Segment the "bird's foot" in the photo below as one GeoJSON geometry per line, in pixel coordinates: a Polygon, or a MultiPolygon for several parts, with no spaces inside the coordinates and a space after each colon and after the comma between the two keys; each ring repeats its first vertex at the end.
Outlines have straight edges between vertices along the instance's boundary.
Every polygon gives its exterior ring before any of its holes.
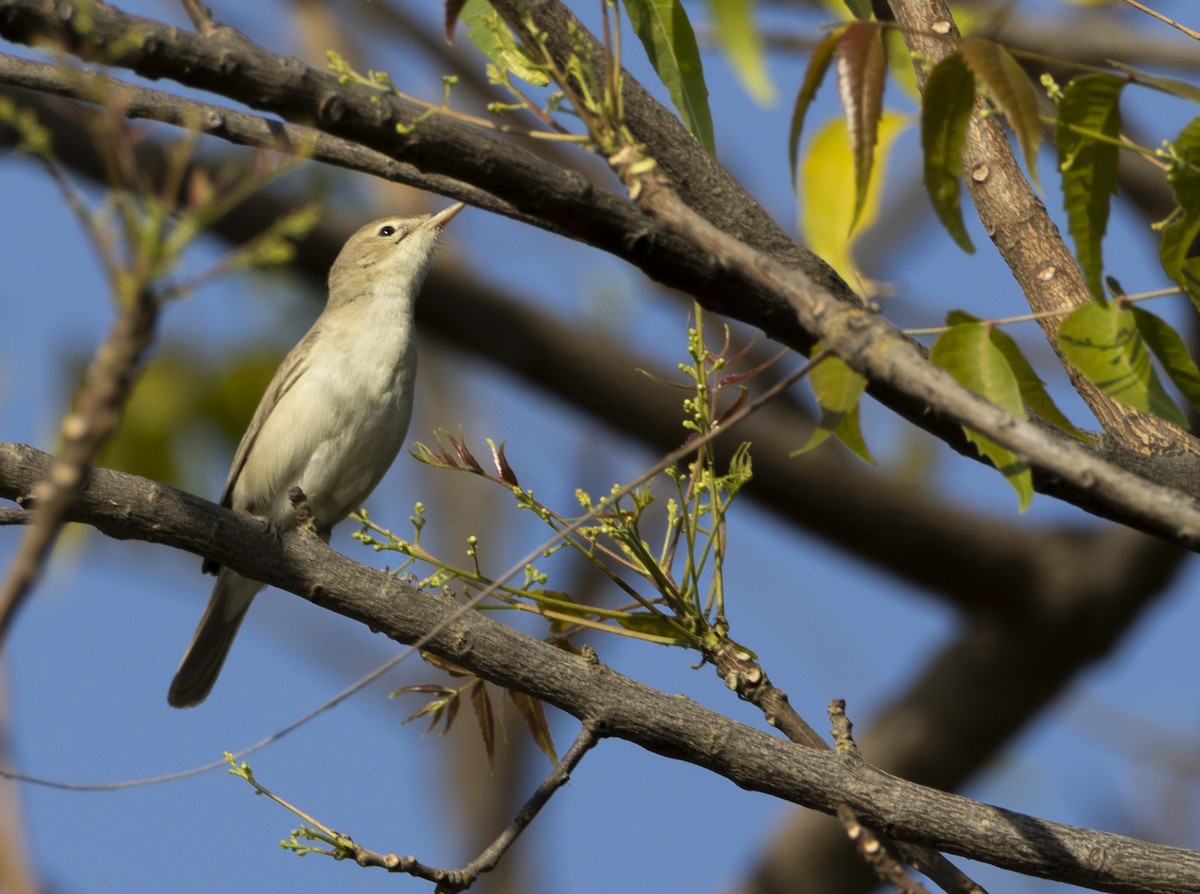
{"type": "Polygon", "coordinates": [[[292,486],[288,492],[288,498],[296,514],[297,530],[311,535],[320,537],[307,496],[299,486],[292,486]]]}

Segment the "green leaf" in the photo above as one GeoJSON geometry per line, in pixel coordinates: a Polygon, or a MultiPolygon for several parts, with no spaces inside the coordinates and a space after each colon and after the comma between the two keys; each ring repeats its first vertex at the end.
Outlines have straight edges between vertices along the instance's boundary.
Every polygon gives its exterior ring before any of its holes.
{"type": "Polygon", "coordinates": [[[695,644],[682,634],[678,625],[670,618],[658,612],[631,612],[618,613],[613,619],[620,627],[633,632],[658,637],[674,645],[689,647],[695,644]]]}
{"type": "MultiPolygon", "coordinates": [[[[1012,337],[996,326],[990,326],[988,332],[991,342],[1003,355],[1017,381],[1020,397],[1025,407],[1046,422],[1053,425],[1073,437],[1090,442],[1090,436],[1075,427],[1058,408],[1045,390],[1044,383],[1036,373],[1012,337]]],[[[954,310],[947,314],[946,322],[950,325],[981,322],[978,318],[962,310],[954,310]]]]}
{"type": "MultiPolygon", "coordinates": [[[[241,437],[266,386],[279,363],[281,351],[268,347],[240,349],[219,357],[204,356],[175,344],[162,346],[138,378],[122,414],[121,426],[98,457],[97,463],[193,490],[204,488],[203,463],[196,463],[198,445],[224,437],[231,452],[241,437]]],[[[79,357],[77,367],[81,376],[85,358],[79,357]]],[[[69,358],[68,367],[75,367],[75,358],[69,358]]]]}
{"type": "Polygon", "coordinates": [[[1172,144],[1173,160],[1166,174],[1178,206],[1162,228],[1160,247],[1160,260],[1167,275],[1177,282],[1195,306],[1200,310],[1200,257],[1189,256],[1200,233],[1200,117],[1189,123],[1172,144]]]}
{"type": "MultiPolygon", "coordinates": [[[[944,369],[964,387],[982,396],[1020,419],[1025,415],[1018,381],[1003,352],[992,342],[990,325],[980,322],[954,322],[941,334],[930,351],[930,361],[944,369]]],[[[1032,474],[1028,464],[1015,453],[968,427],[964,426],[966,436],[1006,479],[1017,494],[1021,511],[1027,508],[1033,497],[1032,474]]]]}
{"type": "Polygon", "coordinates": [[[828,69],[841,36],[842,28],[828,33],[813,50],[799,91],[796,98],[789,131],[788,146],[789,167],[791,172],[793,189],[796,185],[796,173],[798,166],[798,153],[803,125],[807,112],[828,69]]]}
{"type": "MultiPolygon", "coordinates": [[[[808,379],[820,408],[820,418],[817,426],[806,443],[790,455],[794,456],[808,451],[823,443],[832,435],[863,460],[871,464],[875,462],[862,436],[859,418],[859,402],[867,384],[866,379],[847,366],[840,358],[831,355],[825,358],[810,371],[808,379]]],[[[819,342],[814,348],[814,354],[822,348],[819,342]]]]}
{"type": "Polygon", "coordinates": [[[666,88],[686,128],[701,144],[710,155],[716,155],[713,127],[699,51],[694,32],[679,0],[623,0],[630,23],[642,44],[655,71],[666,88]]]}
{"type": "Polygon", "coordinates": [[[1091,381],[1111,397],[1137,410],[1155,415],[1181,427],[1186,427],[1186,422],[1179,408],[1166,392],[1152,365],[1147,345],[1139,331],[1132,311],[1121,302],[1116,300],[1104,303],[1090,302],[1077,308],[1061,322],[1058,337],[1059,343],[1068,359],[1091,381]]]}
{"type": "Polygon", "coordinates": [[[925,185],[938,218],[960,248],[969,253],[974,251],[963,220],[960,203],[961,179],[963,169],[962,154],[975,99],[975,78],[963,57],[956,53],[945,58],[930,71],[922,101],[921,120],[925,185]]]}
{"type": "Polygon", "coordinates": [[[1042,128],[1039,113],[1037,92],[1026,72],[1007,50],[993,41],[979,37],[972,37],[963,41],[960,51],[978,81],[982,83],[993,100],[1003,113],[1021,148],[1032,180],[1037,183],[1037,153],[1042,137],[1042,128]]]}
{"type": "MultiPolygon", "coordinates": [[[[468,0],[459,13],[459,17],[467,27],[470,38],[480,50],[500,69],[536,86],[546,86],[550,81],[550,76],[535,63],[511,32],[506,24],[487,0],[468,0]]],[[[447,6],[447,38],[452,34],[453,22],[450,18],[450,8],[447,6]]]]}
{"type": "Polygon", "coordinates": [[[1131,306],[1131,310],[1138,331],[1171,380],[1196,411],[1200,413],[1200,372],[1183,339],[1176,330],[1159,317],[1137,306],[1131,306]]]}
{"type": "Polygon", "coordinates": [[[844,0],[846,7],[857,20],[862,21],[867,21],[871,19],[872,15],[871,3],[866,0],[844,0]]]}
{"type": "Polygon", "coordinates": [[[775,97],[774,87],[766,70],[765,61],[766,56],[759,33],[755,26],[752,13],[753,0],[710,0],[710,12],[716,37],[732,65],[735,74],[743,86],[757,102],[764,105],[772,103],[775,97]]]}
{"type": "Polygon", "coordinates": [[[886,57],[882,38],[876,25],[859,22],[849,26],[843,31],[837,44],[837,84],[846,119],[855,170],[855,210],[851,225],[855,222],[865,203],[870,182],[878,131],[886,73],[886,57]]]}
{"type": "Polygon", "coordinates": [[[1116,144],[1120,128],[1119,99],[1125,80],[1111,75],[1097,74],[1076,78],[1067,85],[1057,108],[1056,135],[1059,167],[1062,174],[1064,206],[1068,216],[1068,227],[1076,246],[1076,253],[1090,291],[1098,299],[1103,301],[1101,244],[1106,231],[1111,195],[1116,189],[1119,150],[1116,144]]]}
{"type": "Polygon", "coordinates": [[[1045,388],[1044,383],[1036,373],[1012,337],[994,326],[988,333],[993,345],[1001,352],[1017,380],[1019,391],[1024,405],[1041,419],[1079,440],[1090,441],[1090,437],[1072,424],[1052,400],[1045,388]]]}
{"type": "Polygon", "coordinates": [[[1133,67],[1114,60],[1109,60],[1106,64],[1125,73],[1132,82],[1196,103],[1200,104],[1200,87],[1188,82],[1172,78],[1156,76],[1140,71],[1133,67]]]}

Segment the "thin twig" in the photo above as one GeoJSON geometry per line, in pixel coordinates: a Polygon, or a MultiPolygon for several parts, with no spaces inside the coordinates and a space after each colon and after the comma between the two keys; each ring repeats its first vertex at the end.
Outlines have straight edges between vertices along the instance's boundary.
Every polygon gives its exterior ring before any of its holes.
{"type": "Polygon", "coordinates": [[[450,888],[444,885],[439,887],[438,892],[450,892],[465,889],[481,875],[494,869],[503,855],[529,825],[554,794],[569,782],[570,776],[587,752],[598,742],[600,735],[598,727],[594,722],[585,720],[573,744],[518,812],[508,827],[477,857],[461,870],[468,881],[460,888],[450,888]]]}
{"type": "MultiPolygon", "coordinates": [[[[802,287],[796,287],[797,273],[780,269],[740,242],[715,228],[686,205],[655,165],[639,164],[640,159],[636,149],[628,146],[610,159],[610,164],[642,207],[667,226],[677,229],[708,248],[728,266],[744,266],[755,276],[771,276],[774,286],[786,292],[796,312],[805,312],[811,297],[802,287]]],[[[757,662],[734,644],[728,642],[708,656],[731,689],[760,708],[767,720],[797,742],[823,748],[828,747],[790,705],[784,692],[775,688],[757,662]]],[[[967,894],[984,890],[934,848],[897,842],[897,847],[904,858],[947,892],[967,894]]],[[[854,355],[838,353],[849,364],[854,355]]]]}
{"type": "Polygon", "coordinates": [[[1200,32],[1185,26],[1178,22],[1144,5],[1136,0],[1122,0],[1128,5],[1163,22],[1176,29],[1193,39],[1200,40],[1200,32]]]}
{"type": "Polygon", "coordinates": [[[181,4],[197,32],[203,34],[211,33],[215,26],[210,8],[199,0],[181,0],[181,4]]]}
{"type": "Polygon", "coordinates": [[[455,894],[472,886],[482,874],[492,871],[506,852],[548,802],[569,780],[571,774],[585,755],[600,739],[598,723],[585,720],[572,746],[497,838],[473,860],[461,868],[453,869],[427,865],[414,857],[374,851],[357,844],[352,838],[336,831],[267,788],[256,779],[249,766],[227,756],[226,762],[234,766],[232,773],[248,782],[258,793],[263,794],[300,818],[306,826],[296,832],[288,846],[299,853],[316,852],[339,859],[353,859],[359,866],[381,868],[392,873],[404,874],[434,882],[436,894],[455,894]],[[330,847],[311,847],[303,842],[316,840],[330,847]]]}
{"type": "Polygon", "coordinates": [[[0,649],[16,613],[30,591],[69,511],[85,482],[89,466],[113,432],[132,384],[133,374],[146,348],[150,345],[159,307],[157,296],[146,287],[133,296],[132,303],[120,310],[105,342],[101,345],[89,367],[75,410],[66,415],[60,429],[63,443],[51,474],[27,496],[33,500],[34,516],[0,587],[0,649]]]}

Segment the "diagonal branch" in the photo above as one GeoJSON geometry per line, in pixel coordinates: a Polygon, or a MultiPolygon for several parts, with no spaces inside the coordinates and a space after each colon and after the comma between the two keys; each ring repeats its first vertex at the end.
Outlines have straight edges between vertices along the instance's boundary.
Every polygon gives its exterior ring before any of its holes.
{"type": "Polygon", "coordinates": [[[1103,503],[1122,508],[1122,521],[1192,549],[1200,549],[1200,507],[1181,490],[1155,484],[1074,444],[1050,435],[1033,423],[1022,421],[957,384],[947,373],[930,365],[913,343],[876,314],[840,302],[797,272],[783,267],[707,223],[683,203],[656,170],[640,170],[636,153],[627,151],[612,160],[642,204],[665,228],[707,250],[715,267],[742,281],[741,294],[761,290],[786,299],[802,326],[822,335],[823,344],[874,385],[890,387],[912,404],[926,406],[980,432],[1023,457],[1068,490],[1086,489],[1103,503]]]}
{"type": "MultiPolygon", "coordinates": [[[[736,270],[670,227],[657,226],[617,197],[491,136],[434,115],[405,137],[394,132],[393,123],[415,121],[419,112],[402,100],[354,86],[341,87],[331,76],[273,55],[241,40],[230,43],[208,40],[97,4],[86,42],[72,32],[63,36],[75,51],[86,55],[107,54],[106,60],[154,77],[172,77],[296,119],[320,121],[322,129],[398,156],[425,170],[468,181],[536,217],[542,226],[552,226],[636,264],[654,278],[693,294],[705,307],[752,324],[788,346],[806,352],[817,336],[829,337],[831,324],[855,328],[840,333],[844,349],[855,354],[874,336],[895,355],[896,362],[874,353],[872,394],[901,415],[970,456],[976,456],[961,432],[963,422],[1023,455],[1043,473],[1038,488],[1095,513],[1189,545],[1196,543],[1200,518],[1183,495],[1152,486],[1058,434],[1016,420],[974,397],[928,366],[917,349],[883,321],[847,305],[845,297],[776,264],[771,277],[758,276],[756,254],[736,270]],[[834,312],[826,320],[824,312],[798,317],[786,298],[792,278],[834,312]],[[1093,471],[1107,484],[1093,487],[1093,471]],[[959,411],[973,406],[968,418],[959,411]]],[[[12,0],[0,7],[0,36],[29,41],[64,28],[57,5],[43,0],[12,0]]],[[[1180,462],[1144,463],[1138,471],[1182,487],[1194,480],[1192,458],[1180,462]]],[[[1123,464],[1137,461],[1123,453],[1115,457],[1123,464]]]]}
{"type": "Polygon", "coordinates": [[[106,339],[99,347],[89,366],[74,409],[64,417],[60,430],[62,445],[53,467],[38,486],[25,495],[33,507],[33,517],[0,585],[0,646],[5,642],[7,633],[17,612],[30,591],[68,516],[71,505],[83,486],[88,469],[115,429],[138,363],[151,342],[159,310],[159,297],[147,287],[138,289],[127,306],[121,307],[106,339]]]}
{"type": "MultiPolygon", "coordinates": [[[[1090,552],[1095,536],[1081,531],[1033,532],[929,499],[928,495],[828,450],[809,454],[799,463],[789,457],[811,424],[811,418],[789,402],[776,402],[742,424],[739,436],[755,444],[756,479],[747,492],[780,516],[969,610],[986,609],[1024,618],[1041,615],[1045,579],[1058,579],[1063,563],[1090,552]],[[927,562],[922,554],[928,543],[940,543],[939,562],[927,562]],[[870,536],[864,536],[863,519],[872,519],[870,536]]],[[[630,371],[652,366],[600,332],[581,333],[486,286],[457,263],[436,262],[427,289],[434,298],[418,303],[420,325],[459,349],[473,351],[662,452],[678,447],[677,400],[668,390],[645,388],[643,379],[630,371]],[[515,339],[495,339],[497,331],[519,334],[515,339]]],[[[413,168],[351,143],[288,124],[271,124],[256,116],[200,104],[181,111],[179,98],[110,81],[105,87],[138,113],[161,121],[173,115],[192,120],[222,116],[226,138],[266,148],[282,141],[312,147],[313,157],[351,168],[361,155],[365,172],[382,177],[390,167],[412,175],[416,184],[435,189],[442,185],[413,168]]],[[[62,160],[93,180],[104,176],[80,122],[30,95],[15,94],[18,103],[35,106],[40,122],[55,132],[55,147],[62,160]]],[[[214,231],[235,244],[249,239],[295,208],[275,197],[261,194],[214,223],[214,231]]],[[[316,282],[321,282],[343,240],[342,225],[324,220],[301,243],[294,265],[316,282]]],[[[68,90],[68,79],[52,66],[0,55],[0,80],[16,81],[52,93],[68,90]]],[[[152,138],[137,143],[138,169],[151,176],[162,167],[161,148],[152,138]]],[[[720,438],[715,445],[726,459],[733,447],[720,438]]],[[[490,200],[479,192],[480,205],[490,200]]]]}
{"type": "MultiPolygon", "coordinates": [[[[501,686],[527,693],[595,725],[600,736],[622,738],[654,753],[700,766],[749,789],[833,814],[845,802],[867,826],[886,829],[893,838],[927,845],[1019,872],[1107,891],[1179,894],[1200,890],[1200,853],[1041,820],[899,780],[857,759],[797,746],[741,724],[690,701],[652,689],[602,665],[526,635],[336,553],[316,539],[277,528],[171,488],[111,470],[94,469],[69,517],[120,539],[138,539],[184,549],[294,593],[404,643],[423,642],[423,647],[501,686]]],[[[28,447],[0,443],[0,498],[18,498],[48,473],[53,457],[28,447]]]]}
{"type": "MultiPolygon", "coordinates": [[[[1200,452],[1200,445],[1188,434],[1160,418],[1141,413],[1109,397],[1068,362],[1058,345],[1057,332],[1061,317],[1056,313],[1092,302],[1079,265],[1019,167],[998,117],[982,114],[987,106],[979,99],[969,126],[963,157],[966,185],[984,227],[1017,281],[1045,335],[1071,379],[1074,388],[1088,404],[1110,436],[1126,449],[1147,454],[1200,452]]],[[[912,55],[929,63],[916,65],[918,82],[923,88],[930,66],[956,51],[959,34],[944,0],[896,0],[891,6],[912,55]]]]}

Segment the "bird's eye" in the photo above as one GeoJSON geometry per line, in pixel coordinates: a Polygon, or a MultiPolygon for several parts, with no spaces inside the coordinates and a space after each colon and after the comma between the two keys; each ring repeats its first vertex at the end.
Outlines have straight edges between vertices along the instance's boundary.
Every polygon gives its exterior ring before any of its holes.
{"type": "Polygon", "coordinates": [[[392,225],[386,225],[381,227],[378,234],[382,237],[389,237],[395,234],[396,230],[392,225]]]}

